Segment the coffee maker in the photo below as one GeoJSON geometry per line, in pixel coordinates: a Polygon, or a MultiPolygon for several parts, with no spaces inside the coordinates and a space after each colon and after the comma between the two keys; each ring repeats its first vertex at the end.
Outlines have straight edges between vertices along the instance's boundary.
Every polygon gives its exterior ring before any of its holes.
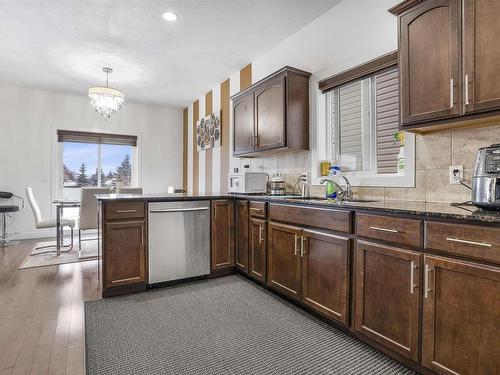
{"type": "Polygon", "coordinates": [[[480,148],[478,151],[474,173],[472,180],[472,202],[475,206],[486,209],[500,209],[500,144],[495,144],[488,147],[480,148]]]}

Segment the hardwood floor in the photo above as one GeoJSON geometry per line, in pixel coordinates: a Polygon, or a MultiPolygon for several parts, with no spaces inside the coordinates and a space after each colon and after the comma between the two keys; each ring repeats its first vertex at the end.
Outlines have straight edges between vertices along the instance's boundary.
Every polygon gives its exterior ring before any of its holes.
{"type": "Polygon", "coordinates": [[[98,278],[98,261],[91,261],[21,270],[17,269],[36,241],[24,241],[19,245],[0,249],[0,375],[41,374],[85,374],[84,325],[84,301],[100,298],[101,290],[98,278]]]}

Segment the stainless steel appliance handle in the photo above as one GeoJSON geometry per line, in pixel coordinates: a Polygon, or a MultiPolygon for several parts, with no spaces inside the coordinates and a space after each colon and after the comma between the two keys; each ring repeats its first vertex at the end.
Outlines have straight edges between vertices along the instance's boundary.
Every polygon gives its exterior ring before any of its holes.
{"type": "Polygon", "coordinates": [[[119,213],[130,213],[137,212],[137,209],[126,209],[124,210],[117,210],[114,212],[119,213]]]}
{"type": "Polygon", "coordinates": [[[469,97],[469,76],[467,73],[465,76],[465,83],[464,81],[465,89],[465,105],[469,105],[470,104],[469,97]]]}
{"type": "Polygon", "coordinates": [[[399,233],[398,230],[394,229],[379,227],[373,226],[368,227],[373,230],[386,232],[395,233],[399,233]]]}
{"type": "MultiPolygon", "coordinates": [[[[150,210],[150,213],[163,213],[182,212],[188,212],[201,211],[205,211],[209,209],[208,207],[197,207],[195,208],[183,208],[163,209],[158,209],[150,210]]],[[[214,212],[215,214],[215,209],[214,212]]]]}
{"type": "Polygon", "coordinates": [[[461,243],[478,246],[487,247],[492,247],[492,244],[488,243],[478,242],[473,241],[465,240],[454,238],[447,237],[446,240],[452,242],[461,243]]]}
{"type": "Polygon", "coordinates": [[[454,80],[452,77],[450,80],[450,108],[453,109],[454,107],[454,80]]]}
{"type": "Polygon", "coordinates": [[[413,261],[411,261],[410,268],[410,294],[414,294],[415,282],[414,278],[414,274],[416,266],[415,262],[413,261]]]}

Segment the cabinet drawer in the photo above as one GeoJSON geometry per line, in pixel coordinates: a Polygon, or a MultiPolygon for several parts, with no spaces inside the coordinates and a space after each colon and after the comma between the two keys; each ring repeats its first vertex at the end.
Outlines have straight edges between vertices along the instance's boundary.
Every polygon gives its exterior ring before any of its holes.
{"type": "Polygon", "coordinates": [[[270,204],[269,214],[270,220],[284,222],[289,222],[295,225],[301,225],[349,233],[351,230],[351,212],[331,209],[327,209],[312,207],[306,207],[275,204],[270,204]]]}
{"type": "Polygon", "coordinates": [[[251,217],[255,217],[265,219],[267,216],[266,206],[266,202],[250,201],[249,204],[249,212],[251,217]]]}
{"type": "Polygon", "coordinates": [[[139,218],[144,218],[145,214],[144,202],[111,202],[105,204],[105,218],[108,220],[120,219],[139,218]]]}
{"type": "Polygon", "coordinates": [[[360,236],[381,240],[397,244],[400,244],[415,247],[422,247],[422,221],[420,220],[377,215],[365,214],[356,214],[356,233],[360,236]]]}
{"type": "Polygon", "coordinates": [[[490,261],[500,264],[500,228],[486,227],[427,221],[425,224],[426,231],[425,248],[437,251],[466,257],[474,259],[490,261]]]}

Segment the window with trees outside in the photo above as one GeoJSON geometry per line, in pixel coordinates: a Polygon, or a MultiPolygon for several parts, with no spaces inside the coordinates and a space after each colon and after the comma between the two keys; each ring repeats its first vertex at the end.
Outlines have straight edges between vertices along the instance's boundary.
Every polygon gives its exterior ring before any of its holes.
{"type": "Polygon", "coordinates": [[[126,186],[130,186],[132,178],[132,164],[131,160],[132,150],[132,146],[128,145],[91,144],[87,143],[70,142],[63,142],[63,188],[76,187],[85,187],[126,186]]]}

